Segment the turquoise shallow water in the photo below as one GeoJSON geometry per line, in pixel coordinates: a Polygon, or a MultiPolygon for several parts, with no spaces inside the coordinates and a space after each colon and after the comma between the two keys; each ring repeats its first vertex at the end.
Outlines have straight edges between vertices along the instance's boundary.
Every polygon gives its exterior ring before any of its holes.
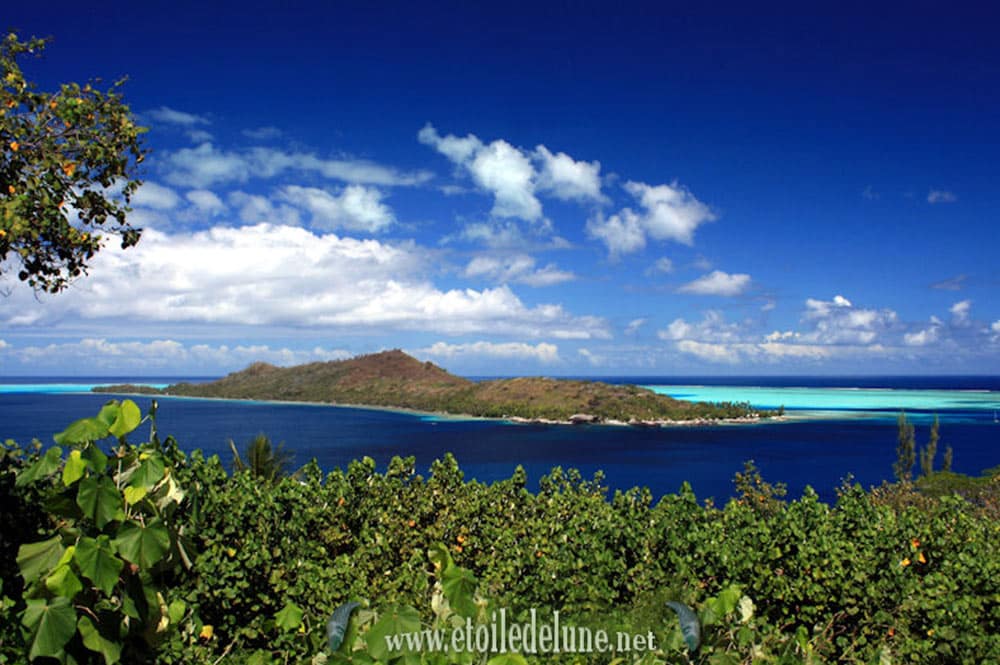
{"type": "Polygon", "coordinates": [[[779,408],[809,410],[816,412],[833,411],[897,411],[975,410],[987,411],[1000,410],[1000,391],[879,389],[863,388],[773,387],[731,386],[648,385],[654,392],[689,401],[730,402],[749,402],[758,408],[779,408]]]}
{"type": "MultiPolygon", "coordinates": [[[[93,387],[108,385],[108,381],[102,382],[80,383],[67,382],[63,383],[0,383],[0,394],[25,393],[59,394],[90,393],[93,387]]],[[[157,388],[164,388],[169,384],[163,383],[145,383],[136,385],[145,385],[157,388]]]]}

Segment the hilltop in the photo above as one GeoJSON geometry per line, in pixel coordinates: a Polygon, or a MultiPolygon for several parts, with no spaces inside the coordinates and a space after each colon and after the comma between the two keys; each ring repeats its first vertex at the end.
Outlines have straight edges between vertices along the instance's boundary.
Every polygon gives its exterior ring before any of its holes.
{"type": "MultiPolygon", "coordinates": [[[[644,423],[756,417],[747,404],[710,404],[679,401],[637,386],[608,384],[602,382],[531,377],[475,382],[452,374],[430,362],[422,362],[397,349],[338,361],[319,362],[284,368],[259,362],[216,381],[201,384],[183,383],[168,386],[160,394],[199,397],[315,402],[319,403],[400,408],[457,415],[554,421],[644,423]]],[[[131,392],[133,386],[96,387],[99,392],[131,392]]]]}

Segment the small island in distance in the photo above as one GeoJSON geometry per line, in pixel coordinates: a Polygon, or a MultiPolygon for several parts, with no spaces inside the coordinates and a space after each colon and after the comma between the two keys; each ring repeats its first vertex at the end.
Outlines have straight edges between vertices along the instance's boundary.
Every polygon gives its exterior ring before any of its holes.
{"type": "Polygon", "coordinates": [[[594,381],[532,377],[473,381],[452,374],[432,363],[420,361],[397,349],[338,361],[318,362],[284,368],[260,362],[215,381],[200,384],[178,383],[162,389],[128,384],[94,387],[96,392],[319,403],[346,406],[394,408],[458,416],[467,416],[547,423],[600,423],[643,426],[716,422],[749,422],[776,415],[772,412],[756,410],[747,403],[697,403],[677,400],[634,385],[617,385],[594,381]]]}

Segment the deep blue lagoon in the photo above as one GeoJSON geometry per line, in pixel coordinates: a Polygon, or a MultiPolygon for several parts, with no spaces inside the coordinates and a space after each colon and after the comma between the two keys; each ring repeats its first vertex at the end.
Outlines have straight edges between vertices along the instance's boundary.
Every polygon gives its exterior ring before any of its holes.
{"type": "MultiPolygon", "coordinates": [[[[790,497],[797,497],[808,484],[826,500],[833,501],[836,487],[849,475],[867,487],[891,479],[895,456],[896,418],[902,409],[917,426],[917,445],[926,443],[930,423],[937,415],[941,422],[941,445],[954,447],[954,470],[974,474],[1000,463],[1000,377],[736,378],[673,378],[609,379],[637,383],[683,399],[748,401],[763,408],[785,405],[789,418],[786,422],[650,429],[604,426],[552,426],[516,425],[495,421],[440,418],[391,411],[294,404],[160,397],[159,432],[174,435],[185,450],[199,449],[229,459],[228,439],[240,445],[262,431],[294,452],[296,465],[316,458],[323,469],[344,468],[351,460],[370,455],[383,468],[393,456],[416,456],[418,472],[425,474],[432,460],[453,452],[468,478],[489,482],[509,477],[519,463],[527,470],[531,489],[555,466],[578,468],[587,477],[601,469],[611,490],[645,486],[657,497],[677,490],[688,480],[699,497],[722,501],[733,493],[732,476],[752,458],[768,480],[787,483],[790,497]]],[[[0,439],[13,439],[24,445],[34,437],[51,444],[51,436],[77,418],[93,415],[110,396],[85,393],[90,386],[123,381],[119,379],[0,379],[0,439]]],[[[161,385],[177,379],[142,379],[144,383],[161,385]]],[[[134,397],[143,410],[149,407],[149,397],[134,397]]]]}

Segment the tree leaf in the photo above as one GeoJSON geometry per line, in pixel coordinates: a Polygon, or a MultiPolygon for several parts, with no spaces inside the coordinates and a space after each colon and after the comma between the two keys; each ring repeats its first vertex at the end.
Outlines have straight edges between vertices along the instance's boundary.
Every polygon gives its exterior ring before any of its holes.
{"type": "Polygon", "coordinates": [[[81,616],[77,625],[79,631],[83,639],[83,643],[86,648],[102,655],[106,665],[113,665],[120,660],[122,646],[118,643],[102,634],[98,628],[88,616],[81,616]]]}
{"type": "Polygon", "coordinates": [[[696,651],[700,644],[700,624],[698,618],[692,610],[687,605],[674,601],[670,601],[665,604],[676,612],[678,616],[680,627],[686,643],[690,652],[696,651]]]}
{"type": "Polygon", "coordinates": [[[86,517],[91,518],[99,529],[103,529],[106,524],[120,517],[123,507],[121,494],[111,479],[105,476],[96,477],[90,476],[80,482],[77,497],[77,503],[86,517]]]}
{"type": "Polygon", "coordinates": [[[142,418],[141,413],[138,407],[132,400],[126,399],[121,402],[116,419],[108,429],[109,433],[118,438],[120,438],[133,431],[140,423],[142,418]]]}
{"type": "Polygon", "coordinates": [[[74,558],[81,573],[106,595],[110,596],[119,579],[120,573],[124,563],[112,550],[110,538],[104,534],[95,539],[87,537],[81,538],[77,545],[74,558]]]}
{"type": "Polygon", "coordinates": [[[170,537],[167,528],[157,520],[152,520],[145,527],[131,521],[123,524],[115,541],[119,553],[127,560],[138,565],[143,569],[148,569],[160,561],[170,548],[170,537]]]}
{"type": "Polygon", "coordinates": [[[77,576],[73,571],[69,563],[72,558],[75,547],[71,546],[60,560],[60,564],[45,578],[45,586],[52,594],[72,599],[83,589],[83,585],[77,576]]]}
{"type": "Polygon", "coordinates": [[[59,564],[65,550],[58,535],[51,538],[37,543],[22,544],[18,549],[17,562],[22,576],[27,584],[31,584],[45,573],[50,571],[59,564]]]}
{"type": "Polygon", "coordinates": [[[70,453],[67,459],[63,470],[62,479],[64,486],[69,486],[81,478],[84,474],[87,467],[87,463],[82,457],[81,449],[73,449],[70,453]]]}
{"type": "Polygon", "coordinates": [[[53,438],[57,444],[64,445],[77,445],[100,440],[108,436],[108,425],[97,418],[90,417],[77,420],[72,423],[63,431],[53,436],[53,438]]]}
{"type": "Polygon", "coordinates": [[[15,484],[18,487],[22,487],[39,479],[47,477],[53,473],[58,469],[61,462],[62,449],[57,446],[50,448],[33,464],[20,472],[17,477],[15,484]]]}
{"type": "Polygon", "coordinates": [[[164,459],[159,454],[151,454],[140,462],[139,465],[132,474],[129,482],[132,487],[143,487],[148,489],[153,487],[163,478],[165,471],[164,459]]]}
{"type": "Polygon", "coordinates": [[[110,400],[103,405],[100,411],[94,419],[103,424],[106,428],[110,428],[118,417],[120,406],[119,402],[116,400],[110,400]]]}
{"type": "Polygon", "coordinates": [[[330,650],[336,652],[342,643],[352,613],[360,604],[353,601],[341,605],[334,611],[326,625],[328,641],[330,650]]]}
{"type": "Polygon", "coordinates": [[[138,487],[126,487],[123,492],[124,499],[127,505],[134,505],[143,499],[146,495],[148,491],[146,487],[142,486],[138,487]]]}
{"type": "Polygon", "coordinates": [[[64,647],[76,632],[76,613],[69,599],[60,596],[53,599],[28,599],[26,608],[22,617],[22,624],[30,630],[30,645],[29,660],[41,657],[60,657],[64,647]]]}
{"type": "Polygon", "coordinates": [[[107,466],[108,458],[95,443],[85,447],[82,454],[83,458],[87,461],[90,468],[96,473],[103,473],[107,466]]]}
{"type": "Polygon", "coordinates": [[[390,656],[398,656],[399,653],[390,652],[386,637],[419,631],[421,626],[419,613],[412,607],[397,607],[387,610],[365,635],[368,654],[379,661],[386,662],[390,656]]]}
{"type": "Polygon", "coordinates": [[[469,570],[456,565],[445,567],[441,575],[442,590],[450,605],[459,615],[470,618],[475,617],[478,612],[478,608],[475,602],[474,597],[478,582],[474,574],[469,570]]]}
{"type": "Polygon", "coordinates": [[[296,630],[301,624],[303,616],[303,610],[292,602],[286,602],[285,606],[275,616],[276,625],[284,630],[296,630]]]}

